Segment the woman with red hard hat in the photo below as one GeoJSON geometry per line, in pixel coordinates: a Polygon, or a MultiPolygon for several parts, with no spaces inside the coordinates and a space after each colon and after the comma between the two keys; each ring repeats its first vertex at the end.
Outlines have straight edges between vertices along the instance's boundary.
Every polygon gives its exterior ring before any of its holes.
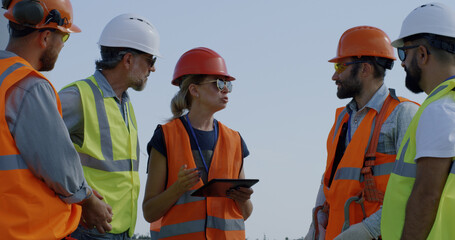
{"type": "Polygon", "coordinates": [[[225,197],[198,197],[190,195],[196,190],[212,179],[218,178],[231,179],[244,179],[243,159],[250,154],[245,143],[238,132],[227,127],[215,119],[213,115],[217,112],[225,108],[228,102],[228,95],[232,90],[232,82],[235,78],[228,74],[224,60],[220,55],[211,49],[201,47],[189,50],[181,56],[175,68],[172,84],[180,87],[179,91],[172,100],[171,105],[173,116],[169,122],[163,125],[158,125],[147,149],[149,153],[148,176],[143,205],[144,216],[146,220],[153,223],[151,229],[152,239],[245,239],[245,232],[244,221],[251,215],[253,207],[249,197],[254,191],[250,188],[239,188],[228,190],[225,197]]]}

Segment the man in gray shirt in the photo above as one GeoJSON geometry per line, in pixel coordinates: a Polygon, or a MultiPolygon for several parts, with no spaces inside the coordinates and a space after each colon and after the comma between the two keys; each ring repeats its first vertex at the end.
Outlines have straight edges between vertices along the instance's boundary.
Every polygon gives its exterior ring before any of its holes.
{"type": "Polygon", "coordinates": [[[30,1],[3,1],[3,8],[7,9],[5,16],[9,21],[10,39],[5,51],[0,51],[0,114],[4,116],[0,122],[0,179],[2,183],[0,187],[0,239],[13,239],[20,236],[26,239],[62,239],[75,230],[82,216],[88,227],[96,227],[100,233],[111,229],[110,222],[112,218],[111,208],[93,194],[84,177],[78,155],[72,144],[61,115],[60,100],[51,83],[39,71],[48,71],[52,70],[59,54],[71,32],[80,32],[79,28],[72,23],[72,8],[69,0],[42,0],[38,2],[30,1]]]}

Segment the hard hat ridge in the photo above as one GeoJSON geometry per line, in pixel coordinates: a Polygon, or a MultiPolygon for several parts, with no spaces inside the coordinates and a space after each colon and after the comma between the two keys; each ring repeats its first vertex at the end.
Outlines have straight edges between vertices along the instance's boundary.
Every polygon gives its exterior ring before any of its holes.
{"type": "Polygon", "coordinates": [[[385,58],[392,60],[395,60],[393,48],[391,45],[390,39],[385,32],[378,28],[370,26],[359,26],[348,29],[344,32],[340,38],[337,50],[337,56],[329,60],[329,62],[336,62],[340,59],[348,57],[358,57],[367,56],[385,58]]]}
{"type": "Polygon", "coordinates": [[[227,79],[227,81],[232,81],[236,79],[228,74],[225,62],[223,58],[216,52],[211,49],[204,47],[199,47],[190,50],[186,52],[181,56],[176,65],[174,71],[173,79],[171,83],[174,85],[179,86],[181,82],[181,77],[192,74],[214,75],[225,76],[227,79]]]}
{"type": "Polygon", "coordinates": [[[402,47],[404,44],[403,39],[413,35],[425,33],[438,35],[453,38],[455,38],[455,11],[450,8],[442,3],[434,2],[432,3],[424,4],[416,8],[411,12],[408,15],[405,19],[402,24],[401,30],[398,39],[392,42],[392,46],[397,47],[402,47]]]}
{"type": "Polygon", "coordinates": [[[144,17],[134,14],[122,14],[112,19],[105,27],[101,35],[98,43],[100,46],[111,47],[123,47],[138,50],[161,58],[161,54],[159,50],[160,42],[159,33],[152,23],[151,23],[144,17]]]}

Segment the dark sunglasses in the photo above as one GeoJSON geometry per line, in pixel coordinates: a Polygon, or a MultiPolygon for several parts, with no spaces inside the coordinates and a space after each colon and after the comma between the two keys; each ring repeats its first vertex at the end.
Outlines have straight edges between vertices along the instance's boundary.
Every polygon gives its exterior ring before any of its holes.
{"type": "Polygon", "coordinates": [[[222,79],[218,79],[206,82],[205,82],[198,85],[209,83],[216,83],[217,88],[221,91],[226,87],[229,93],[232,92],[232,85],[231,81],[226,81],[222,79]]]}
{"type": "Polygon", "coordinates": [[[118,53],[120,57],[123,57],[125,54],[130,53],[133,55],[141,55],[145,57],[147,62],[148,63],[150,68],[154,66],[156,62],[157,58],[155,56],[151,55],[150,56],[144,53],[140,53],[136,51],[129,49],[131,50],[127,50],[121,51],[118,53]]]}
{"type": "Polygon", "coordinates": [[[339,74],[340,74],[346,70],[347,66],[354,64],[369,62],[367,61],[365,61],[359,60],[360,61],[355,61],[344,63],[335,63],[334,65],[335,71],[339,74]]]}
{"type": "Polygon", "coordinates": [[[420,46],[421,45],[411,45],[413,46],[409,46],[399,47],[397,48],[398,56],[401,61],[405,61],[407,55],[406,54],[406,50],[416,48],[420,46]]]}
{"type": "Polygon", "coordinates": [[[148,57],[150,56],[145,55],[145,59],[146,58],[148,63],[151,69],[153,67],[157,59],[155,56],[148,57]]]}

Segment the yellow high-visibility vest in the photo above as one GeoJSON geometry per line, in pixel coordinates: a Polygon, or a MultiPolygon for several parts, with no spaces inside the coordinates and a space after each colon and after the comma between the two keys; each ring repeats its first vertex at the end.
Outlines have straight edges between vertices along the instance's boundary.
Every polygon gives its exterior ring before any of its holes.
{"type": "Polygon", "coordinates": [[[81,147],[77,144],[74,145],[80,156],[86,180],[91,187],[97,191],[104,197],[104,201],[112,207],[113,215],[111,233],[117,234],[127,231],[130,237],[134,234],[137,215],[137,202],[139,193],[140,183],[138,171],[139,159],[139,150],[136,119],[131,102],[127,104],[126,108],[128,119],[128,128],[126,125],[115,99],[111,97],[105,99],[100,89],[94,76],[88,77],[88,79],[77,81],[65,87],[75,86],[79,89],[82,103],[84,123],[84,139],[81,147]]]}
{"type": "MultiPolygon", "coordinates": [[[[422,113],[429,104],[451,93],[455,87],[455,79],[451,79],[442,83],[431,92],[419,109],[411,122],[400,147],[395,164],[394,169],[389,179],[384,199],[381,221],[381,232],[383,239],[400,239],[404,225],[406,206],[414,184],[416,175],[416,165],[414,160],[416,155],[416,131],[422,113]]],[[[455,166],[452,164],[449,175],[442,193],[437,214],[432,228],[427,239],[455,239],[455,229],[453,226],[453,216],[455,216],[455,166]]]]}

